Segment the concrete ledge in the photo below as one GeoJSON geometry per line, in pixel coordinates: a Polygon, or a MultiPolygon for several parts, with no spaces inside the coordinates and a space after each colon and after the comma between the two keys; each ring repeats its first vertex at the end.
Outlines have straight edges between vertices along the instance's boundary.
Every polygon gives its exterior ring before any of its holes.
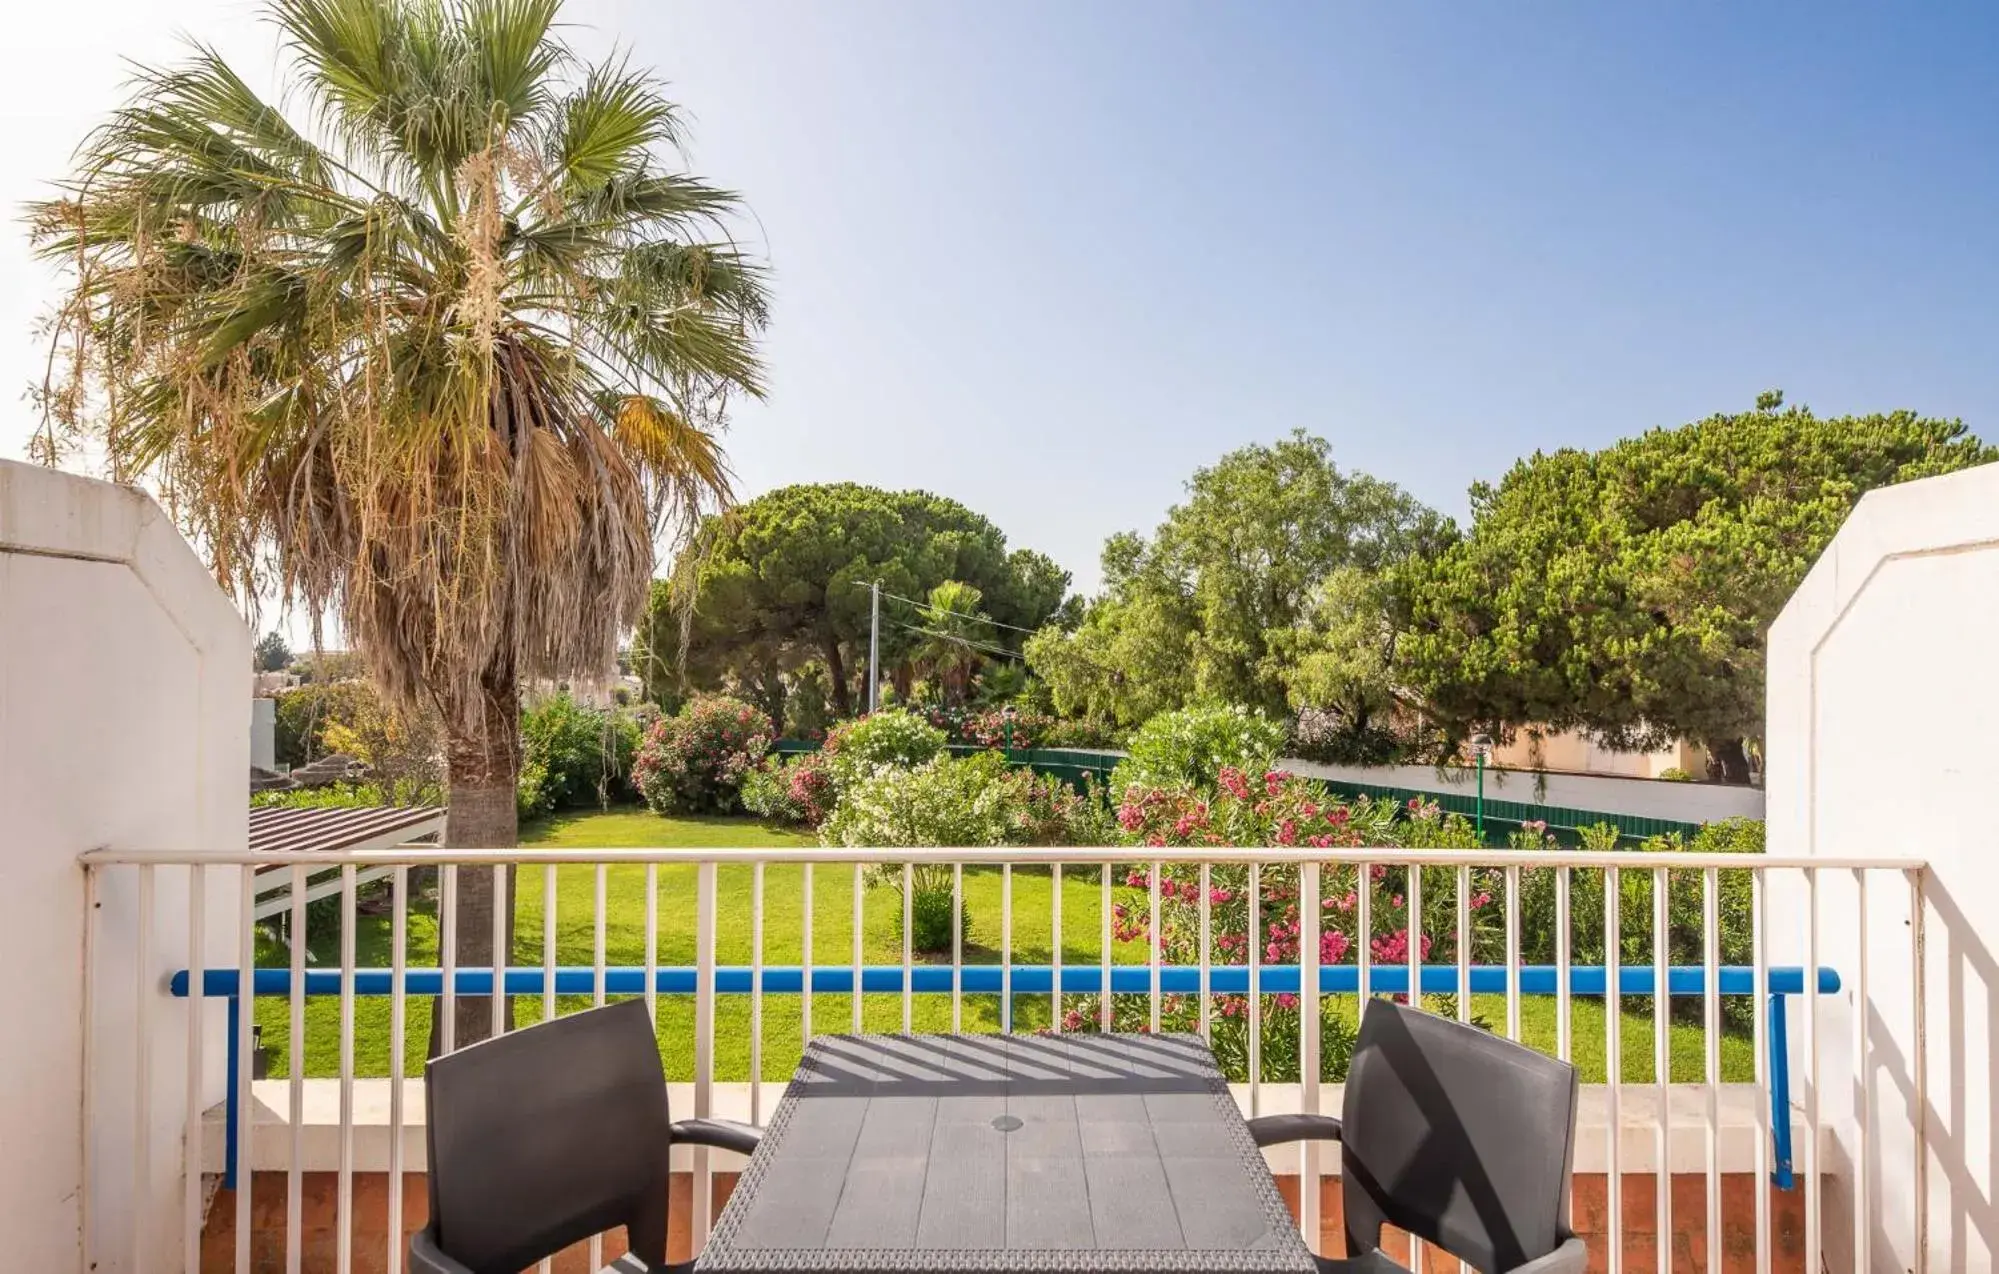
{"type": "MultiPolygon", "coordinates": [[[[340,1082],[310,1078],[301,1084],[301,1171],[335,1171],[340,1163],[340,1082]]],[[[286,1171],[292,1166],[289,1081],[269,1080],[252,1084],[251,1171],[286,1171]]],[[[1761,1099],[1753,1085],[1725,1084],[1719,1087],[1718,1170],[1726,1174],[1755,1171],[1761,1099]]],[[[387,1172],[391,1145],[389,1079],[365,1079],[353,1081],[353,1171],[387,1172]]],[[[1627,1173],[1657,1173],[1659,1164],[1658,1089],[1627,1085],[1620,1094],[1620,1168],[1627,1173]]],[[[1673,1085],[1669,1090],[1670,1141],[1668,1162],[1672,1173],[1705,1173],[1707,1161],[1706,1088],[1696,1085],[1673,1085]]],[[[1574,1172],[1601,1173],[1608,1171],[1608,1088],[1586,1084],[1581,1095],[1574,1172]]],[[[713,1116],[753,1123],[766,1122],[783,1093],[783,1083],[762,1083],[755,1111],[749,1083],[717,1083],[713,1089],[713,1116]]],[[[423,1081],[409,1078],[404,1084],[403,1167],[420,1173],[426,1165],[423,1081]]],[[[224,1165],[224,1109],[218,1106],[206,1112],[202,1163],[207,1171],[220,1172],[224,1165]]],[[[1303,1108],[1298,1085],[1266,1084],[1259,1089],[1255,1114],[1291,1113],[1303,1108]]],[[[1298,1147],[1271,1147],[1264,1154],[1275,1173],[1297,1172],[1301,1160],[1298,1147]]],[[[669,1108],[680,1118],[694,1112],[694,1084],[669,1083],[669,1108]]],[[[711,1166],[718,1171],[737,1171],[745,1160],[732,1152],[710,1151],[711,1166]]],[[[1340,1084],[1321,1087],[1320,1110],[1338,1112],[1343,1095],[1340,1084]]],[[[693,1149],[676,1147],[671,1162],[677,1172],[691,1169],[693,1149]]],[[[1793,1139],[1800,1156],[1806,1134],[1805,1123],[1793,1111],[1793,1139]]],[[[1231,1086],[1244,1114],[1252,1112],[1248,1086],[1231,1086]]],[[[1321,1153],[1322,1173],[1337,1176],[1338,1154],[1321,1153]]]]}

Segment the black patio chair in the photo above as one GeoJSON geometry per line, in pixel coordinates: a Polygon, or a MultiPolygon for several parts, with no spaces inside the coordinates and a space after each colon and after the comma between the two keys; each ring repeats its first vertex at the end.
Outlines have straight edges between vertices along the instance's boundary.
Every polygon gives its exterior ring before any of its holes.
{"type": "Polygon", "coordinates": [[[630,1253],[606,1268],[619,1274],[649,1274],[692,1267],[667,1265],[669,1151],[678,1142],[751,1153],[762,1135],[755,1127],[719,1120],[670,1121],[666,1084],[652,1023],[643,1001],[635,1000],[568,1016],[484,1041],[430,1061],[426,1071],[429,1223],[410,1240],[410,1274],[514,1274],[582,1239],[624,1225],[630,1253]]]}
{"type": "Polygon", "coordinates": [[[1563,1214],[1564,1186],[1571,1170],[1579,1085],[1574,1068],[1480,1029],[1382,999],[1367,1004],[1344,1092],[1343,1116],[1273,1115],[1248,1121],[1259,1147],[1306,1140],[1339,1140],[1347,1259],[1319,1259],[1323,1271],[1374,1274],[1406,1269],[1379,1249],[1383,1223],[1393,1224],[1490,1274],[1580,1274],[1586,1263],[1586,1245],[1568,1230],[1563,1214]]]}

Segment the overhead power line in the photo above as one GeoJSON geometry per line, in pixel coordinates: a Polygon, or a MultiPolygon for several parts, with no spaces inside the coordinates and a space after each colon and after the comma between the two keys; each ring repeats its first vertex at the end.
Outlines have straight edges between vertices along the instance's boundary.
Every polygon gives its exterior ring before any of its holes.
{"type": "Polygon", "coordinates": [[[946,615],[970,620],[1033,636],[1038,630],[1004,623],[983,615],[973,615],[948,610],[925,602],[895,594],[884,590],[881,596],[905,603],[936,615],[946,615]]]}
{"type": "Polygon", "coordinates": [[[1019,652],[938,629],[895,621],[897,626],[916,633],[943,638],[959,643],[969,648],[1000,657],[1025,661],[1025,656],[1019,652]]]}

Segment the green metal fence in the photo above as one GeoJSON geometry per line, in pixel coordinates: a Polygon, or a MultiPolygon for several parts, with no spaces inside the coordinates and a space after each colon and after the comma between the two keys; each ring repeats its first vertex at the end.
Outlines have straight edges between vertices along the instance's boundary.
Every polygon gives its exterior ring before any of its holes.
{"type": "MultiPolygon", "coordinates": [[[[1487,797],[1483,804],[1487,841],[1498,844],[1528,821],[1542,822],[1561,844],[1572,845],[1579,841],[1581,828],[1608,823],[1616,827],[1622,839],[1636,842],[1676,833],[1690,838],[1702,828],[1700,823],[1487,797]]],[[[1123,754],[1079,749],[1015,749],[1008,752],[1009,761],[1043,774],[1056,775],[1079,789],[1087,782],[1105,784],[1123,754]]],[[[1417,799],[1439,805],[1444,811],[1476,819],[1480,802],[1475,794],[1364,783],[1313,776],[1335,794],[1348,799],[1390,799],[1401,805],[1417,799]]],[[[796,740],[779,740],[772,749],[783,756],[816,751],[818,744],[796,740]]],[[[950,745],[953,755],[966,755],[985,750],[975,745],[950,745]]]]}

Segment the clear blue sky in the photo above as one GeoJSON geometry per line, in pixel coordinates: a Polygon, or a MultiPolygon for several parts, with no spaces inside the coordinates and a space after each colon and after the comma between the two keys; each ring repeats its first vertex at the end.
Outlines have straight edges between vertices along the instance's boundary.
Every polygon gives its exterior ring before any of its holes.
{"type": "MultiPolygon", "coordinates": [[[[595,50],[616,39],[670,80],[694,120],[694,166],[747,196],[775,275],[770,399],[740,409],[729,444],[746,495],[788,482],[851,479],[954,495],[1095,584],[1097,549],[1111,531],[1154,526],[1193,468],[1236,446],[1302,427],[1329,437],[1339,462],[1384,476],[1461,517],[1466,486],[1538,448],[1601,444],[1648,427],[1746,407],[1768,386],[1827,413],[1906,406],[1999,431],[1999,7],[1778,5],[1545,5],[608,2],[577,0],[575,41],[595,50]]],[[[189,2],[170,24],[254,50],[250,5],[189,2]]],[[[42,24],[89,23],[92,1],[49,11],[42,24]]]]}

